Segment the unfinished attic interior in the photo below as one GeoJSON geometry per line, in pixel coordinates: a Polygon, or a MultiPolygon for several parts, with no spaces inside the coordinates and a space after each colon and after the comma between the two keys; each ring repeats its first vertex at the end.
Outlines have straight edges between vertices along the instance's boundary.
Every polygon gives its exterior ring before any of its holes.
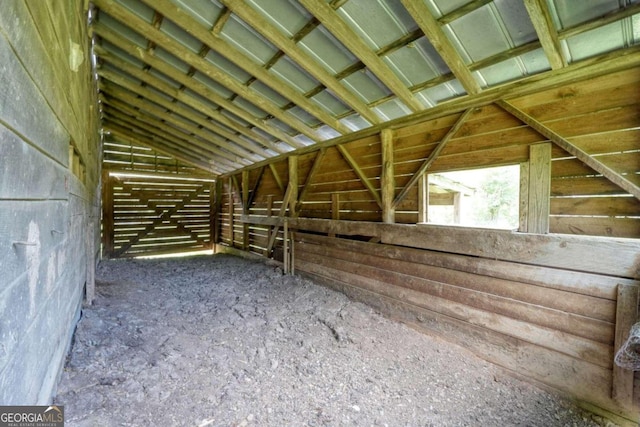
{"type": "Polygon", "coordinates": [[[266,260],[288,274],[328,287],[430,336],[436,336],[525,381],[573,400],[581,407],[622,425],[636,425],[640,416],[640,364],[619,362],[640,354],[640,1],[620,0],[2,0],[0,10],[0,405],[43,405],[53,402],[80,315],[100,306],[95,269],[137,257],[207,250],[212,263],[223,253],[266,260]],[[503,180],[480,178],[479,170],[503,180]]]}

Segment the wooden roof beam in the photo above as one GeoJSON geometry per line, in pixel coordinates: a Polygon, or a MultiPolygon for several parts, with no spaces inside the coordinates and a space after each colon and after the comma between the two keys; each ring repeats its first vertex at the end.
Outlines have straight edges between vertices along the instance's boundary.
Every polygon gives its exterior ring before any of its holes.
{"type": "Polygon", "coordinates": [[[340,17],[331,6],[322,1],[312,0],[300,0],[301,4],[313,15],[345,46],[350,50],[353,55],[361,60],[368,68],[375,75],[404,103],[414,112],[424,110],[425,107],[417,100],[404,84],[393,72],[340,17]]]}
{"type": "MultiPolygon", "coordinates": [[[[97,22],[92,25],[94,33],[141,61],[209,100],[259,129],[291,146],[296,147],[294,140],[288,135],[277,128],[256,117],[223,97],[202,83],[181,72],[171,65],[140,48],[101,23],[97,22]]],[[[262,137],[250,129],[245,128],[221,113],[211,118],[243,134],[249,138],[279,153],[287,152],[276,144],[262,137]]]]}
{"type": "MultiPolygon", "coordinates": [[[[175,135],[170,126],[159,124],[149,124],[145,121],[139,120],[135,117],[130,116],[112,108],[110,108],[103,111],[107,119],[124,127],[128,127],[151,138],[151,140],[158,140],[171,143],[175,146],[188,151],[201,157],[211,158],[216,156],[217,163],[220,165],[225,165],[229,170],[233,170],[243,166],[243,162],[241,160],[219,150],[214,148],[205,148],[198,144],[198,141],[187,135],[175,135]]],[[[245,162],[244,166],[248,165],[245,162]]]]}
{"type": "Polygon", "coordinates": [[[142,135],[132,135],[130,131],[126,128],[113,123],[104,122],[102,127],[105,132],[109,132],[115,136],[128,141],[151,148],[161,153],[172,157],[185,163],[216,174],[222,174],[227,172],[227,171],[202,161],[202,157],[189,156],[178,150],[173,146],[155,142],[147,139],[142,135]]]}
{"type": "MultiPolygon", "coordinates": [[[[97,75],[119,86],[139,95],[148,100],[165,108],[170,111],[190,120],[208,129],[211,124],[212,123],[199,116],[191,109],[169,101],[158,95],[147,88],[140,86],[126,78],[115,73],[105,70],[99,70],[97,75]]],[[[104,86],[107,92],[115,92],[108,84],[104,86]]]]}
{"type": "Polygon", "coordinates": [[[478,94],[481,90],[480,86],[469,70],[451,42],[441,28],[440,25],[433,16],[427,6],[423,1],[406,0],[401,0],[401,2],[425,34],[433,46],[465,89],[470,94],[478,94]]]}
{"type": "Polygon", "coordinates": [[[322,67],[308,54],[298,47],[295,43],[250,6],[245,3],[244,0],[221,0],[227,7],[243,20],[259,32],[272,43],[331,91],[343,102],[371,123],[375,124],[380,123],[380,118],[359,98],[348,90],[332,75],[322,67]]]}
{"type": "MultiPolygon", "coordinates": [[[[215,117],[221,113],[209,106],[178,89],[175,88],[158,78],[126,62],[115,57],[103,57],[106,61],[119,69],[143,82],[143,84],[151,86],[181,102],[199,112],[211,118],[215,117]]],[[[236,134],[213,122],[207,127],[218,137],[214,142],[222,148],[235,152],[241,155],[257,155],[263,158],[271,157],[267,152],[254,142],[243,139],[236,134]],[[236,146],[243,147],[242,152],[236,146]],[[222,139],[225,138],[230,141],[222,139]]]]}
{"type": "Polygon", "coordinates": [[[557,32],[545,0],[525,0],[525,5],[538,37],[552,69],[561,69],[568,64],[562,55],[560,43],[557,32]]]}
{"type": "MultiPolygon", "coordinates": [[[[105,97],[104,103],[110,108],[103,110],[114,115],[125,114],[134,118],[139,122],[149,125],[175,137],[189,142],[194,148],[198,147],[205,151],[201,154],[210,156],[215,154],[227,159],[235,164],[240,163],[245,163],[250,164],[254,161],[246,160],[246,156],[239,159],[230,152],[218,149],[210,143],[208,139],[203,139],[203,132],[198,132],[199,134],[192,135],[177,127],[164,123],[162,119],[147,115],[143,111],[130,107],[123,102],[105,97]]],[[[162,132],[159,136],[163,136],[162,132]]]]}
{"type": "Polygon", "coordinates": [[[342,134],[351,133],[350,129],[337,120],[321,107],[308,99],[276,75],[267,71],[262,65],[242,53],[220,37],[214,34],[195,20],[185,11],[181,7],[177,6],[169,0],[141,0],[150,7],[158,11],[189,33],[259,80],[315,117],[325,124],[342,134]]]}
{"type": "MultiPolygon", "coordinates": [[[[213,65],[205,59],[187,49],[180,43],[135,15],[113,0],[94,0],[95,4],[103,11],[146,38],[155,42],[164,49],[189,65],[193,66],[212,79],[283,122],[301,134],[318,143],[321,139],[316,131],[295,117],[283,111],[275,104],[266,98],[242,84],[234,78],[213,65]]],[[[300,148],[305,145],[294,141],[296,147],[300,148]]]]}
{"type": "Polygon", "coordinates": [[[441,25],[445,25],[450,23],[492,2],[494,0],[474,0],[448,13],[443,15],[439,18],[437,20],[441,25]]]}

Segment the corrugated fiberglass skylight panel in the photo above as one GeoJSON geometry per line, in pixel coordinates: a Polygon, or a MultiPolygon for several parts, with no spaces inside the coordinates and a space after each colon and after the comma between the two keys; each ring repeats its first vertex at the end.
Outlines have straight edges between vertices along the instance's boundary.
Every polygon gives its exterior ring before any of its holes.
{"type": "Polygon", "coordinates": [[[449,69],[440,56],[425,37],[423,37],[395,51],[384,57],[383,59],[394,71],[407,86],[411,87],[448,73],[449,69]]]}
{"type": "Polygon", "coordinates": [[[268,20],[290,38],[299,32],[313,17],[300,5],[296,1],[286,0],[247,0],[246,3],[258,11],[268,20]]]}
{"type": "Polygon", "coordinates": [[[263,37],[233,14],[223,28],[221,35],[227,42],[241,52],[262,65],[269,61],[279,50],[276,48],[263,37]]]}
{"type": "Polygon", "coordinates": [[[369,70],[365,68],[354,73],[343,79],[341,82],[344,85],[350,90],[358,95],[367,103],[373,102],[391,94],[391,91],[372,74],[369,70]]]}
{"type": "Polygon", "coordinates": [[[399,1],[375,0],[351,0],[338,9],[338,13],[347,24],[368,44],[371,49],[375,51],[396,41],[417,27],[415,23],[406,10],[399,1]]]}
{"type": "Polygon", "coordinates": [[[309,54],[322,66],[330,72],[336,74],[358,61],[339,41],[322,26],[319,26],[303,38],[298,44],[302,48],[309,54]]]}
{"type": "Polygon", "coordinates": [[[217,52],[210,50],[205,57],[206,60],[235,79],[242,83],[247,82],[252,76],[217,52]]]}
{"type": "Polygon", "coordinates": [[[285,81],[302,93],[305,93],[313,89],[319,85],[318,81],[301,68],[287,56],[282,56],[269,70],[269,71],[285,81]]]}
{"type": "Polygon", "coordinates": [[[194,53],[198,53],[202,46],[202,42],[192,36],[180,27],[168,19],[166,17],[162,22],[160,29],[163,33],[172,37],[189,50],[194,53]]]}
{"type": "Polygon", "coordinates": [[[207,27],[212,27],[219,17],[222,10],[222,7],[216,2],[209,0],[169,0],[173,3],[189,14],[201,24],[207,27]]]}

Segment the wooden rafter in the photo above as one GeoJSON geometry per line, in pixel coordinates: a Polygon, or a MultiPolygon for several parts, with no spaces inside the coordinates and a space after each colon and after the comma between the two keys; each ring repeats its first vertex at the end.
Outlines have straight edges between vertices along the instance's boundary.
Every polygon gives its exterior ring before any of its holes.
{"type": "Polygon", "coordinates": [[[442,139],[424,162],[418,169],[398,195],[393,202],[393,208],[397,207],[400,202],[405,198],[409,191],[418,181],[421,177],[431,166],[440,154],[450,140],[459,130],[466,121],[472,111],[470,108],[461,115],[452,127],[442,139]]]}
{"type": "Polygon", "coordinates": [[[401,0],[404,6],[428,38],[431,43],[436,50],[468,93],[473,94],[479,93],[481,89],[478,83],[469,70],[451,42],[444,33],[439,24],[432,15],[427,6],[423,1],[406,0],[401,0]]]}
{"type": "MultiPolygon", "coordinates": [[[[291,146],[296,147],[293,138],[269,124],[257,118],[235,104],[226,99],[205,85],[183,73],[157,57],[146,52],[102,24],[98,22],[92,26],[95,33],[112,44],[140,60],[186,87],[206,98],[254,126],[291,146]]],[[[244,127],[220,113],[215,115],[214,119],[224,125],[277,152],[282,153],[286,151],[251,130],[244,127]]]]}
{"type": "MultiPolygon", "coordinates": [[[[169,52],[188,64],[193,66],[215,81],[277,118],[298,132],[317,142],[321,139],[314,130],[295,117],[283,111],[274,103],[239,82],[234,78],[213,65],[205,59],[186,49],[180,43],[127,10],[113,0],[95,0],[96,5],[113,17],[148,39],[153,41],[169,52]]],[[[296,143],[297,148],[304,145],[300,143],[296,143]]]]}
{"type": "Polygon", "coordinates": [[[506,101],[502,100],[497,102],[499,106],[563,149],[606,178],[635,197],[640,200],[640,187],[627,179],[623,176],[588,154],[554,131],[526,113],[506,101]]]}
{"type": "MultiPolygon", "coordinates": [[[[100,76],[120,86],[140,95],[161,106],[201,125],[208,127],[209,123],[205,120],[197,117],[190,110],[175,103],[170,102],[146,88],[139,86],[123,77],[111,72],[101,70],[99,73],[100,76]]],[[[102,87],[108,93],[116,92],[118,88],[114,88],[113,85],[102,83],[102,87]]],[[[243,162],[239,159],[243,156],[233,159],[240,164],[243,162]]],[[[214,144],[210,143],[211,148],[214,152],[214,144]]]]}
{"type": "MultiPolygon", "coordinates": [[[[173,135],[183,139],[191,134],[202,139],[189,139],[197,147],[211,149],[210,139],[216,137],[203,129],[185,120],[177,118],[176,114],[163,114],[164,110],[158,107],[126,93],[117,94],[117,98],[112,96],[113,91],[105,92],[101,94],[100,98],[104,104],[116,110],[135,117],[139,121],[152,125],[159,128],[163,128],[173,135]]],[[[257,157],[248,152],[245,157],[250,160],[257,157]]],[[[117,87],[110,90],[118,91],[117,87]]],[[[236,154],[241,155],[237,151],[236,154]]]]}
{"type": "Polygon", "coordinates": [[[452,11],[445,14],[436,20],[442,25],[445,25],[450,23],[486,5],[492,2],[494,0],[474,0],[452,11]]]}
{"type": "Polygon", "coordinates": [[[344,146],[338,144],[337,148],[341,155],[356,174],[367,190],[369,191],[380,208],[382,208],[382,202],[381,197],[378,191],[371,182],[366,176],[354,158],[350,154],[344,146]]]}
{"type": "Polygon", "coordinates": [[[184,9],[177,6],[169,0],[141,0],[151,7],[158,11],[214,50],[222,55],[250,74],[254,76],[263,83],[293,102],[299,107],[303,109],[337,131],[343,134],[351,133],[349,129],[329,114],[317,104],[312,102],[276,75],[267,71],[262,65],[242,53],[222,38],[215,35],[190,16],[184,9]]]}
{"type": "Polygon", "coordinates": [[[365,103],[339,83],[337,79],[323,68],[308,54],[300,48],[294,42],[242,0],[222,0],[222,2],[237,15],[250,25],[257,30],[283,52],[295,61],[306,71],[317,79],[335,95],[359,114],[370,122],[375,124],[380,122],[379,117],[371,110],[367,107],[365,103]]]}
{"type": "Polygon", "coordinates": [[[546,56],[553,70],[565,67],[567,63],[562,54],[560,43],[557,32],[545,0],[525,0],[525,5],[529,15],[537,34],[546,56]]]}
{"type": "Polygon", "coordinates": [[[163,141],[150,139],[141,134],[134,134],[128,129],[116,123],[112,123],[107,120],[103,124],[103,130],[121,138],[127,141],[131,141],[153,149],[159,152],[173,157],[186,163],[216,174],[223,174],[229,172],[229,168],[222,168],[216,164],[212,165],[202,160],[202,156],[194,154],[186,153],[179,146],[178,148],[173,144],[163,141]]]}
{"type": "MultiPolygon", "coordinates": [[[[130,75],[141,80],[143,84],[151,86],[172,97],[177,100],[179,98],[184,104],[205,115],[212,118],[222,115],[221,113],[205,103],[194,98],[175,88],[164,82],[160,79],[142,70],[114,57],[106,57],[106,62],[109,63],[130,75]]],[[[209,121],[209,129],[219,136],[216,144],[223,148],[233,152],[236,146],[242,147],[244,155],[248,153],[254,153],[263,158],[269,157],[267,151],[255,142],[249,141],[226,129],[215,122],[209,121]]]]}
{"type": "Polygon", "coordinates": [[[322,1],[312,0],[300,0],[300,3],[310,12],[343,44],[357,57],[365,64],[370,71],[374,74],[401,100],[413,111],[416,112],[424,109],[424,107],[413,95],[397,76],[393,72],[365,43],[342,19],[334,10],[331,6],[322,1]]]}
{"type": "Polygon", "coordinates": [[[236,147],[224,150],[220,150],[215,142],[220,140],[218,136],[208,131],[177,117],[175,114],[167,114],[164,110],[141,98],[137,98],[114,86],[114,85],[102,83],[103,92],[101,96],[104,103],[113,109],[133,116],[140,121],[163,129],[177,137],[191,140],[195,146],[221,153],[222,156],[236,162],[238,156],[254,162],[260,157],[236,147]],[[193,139],[192,135],[198,137],[193,139]]]}
{"type": "Polygon", "coordinates": [[[226,153],[213,148],[205,148],[200,145],[198,140],[183,133],[177,132],[170,127],[161,123],[149,123],[111,108],[104,108],[105,120],[110,120],[111,122],[135,129],[152,137],[171,142],[177,147],[181,147],[182,151],[195,153],[199,156],[210,157],[214,155],[221,156],[217,159],[220,165],[225,165],[232,169],[241,165],[240,158],[230,156],[226,153]]]}

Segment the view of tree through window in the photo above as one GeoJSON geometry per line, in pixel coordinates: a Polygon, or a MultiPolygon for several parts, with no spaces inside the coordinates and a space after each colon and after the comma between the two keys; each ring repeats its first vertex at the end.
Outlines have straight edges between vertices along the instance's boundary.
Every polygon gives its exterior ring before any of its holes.
{"type": "Polygon", "coordinates": [[[430,195],[429,206],[429,223],[456,224],[467,226],[514,229],[518,229],[519,207],[519,165],[433,174],[429,176],[430,195]]]}

